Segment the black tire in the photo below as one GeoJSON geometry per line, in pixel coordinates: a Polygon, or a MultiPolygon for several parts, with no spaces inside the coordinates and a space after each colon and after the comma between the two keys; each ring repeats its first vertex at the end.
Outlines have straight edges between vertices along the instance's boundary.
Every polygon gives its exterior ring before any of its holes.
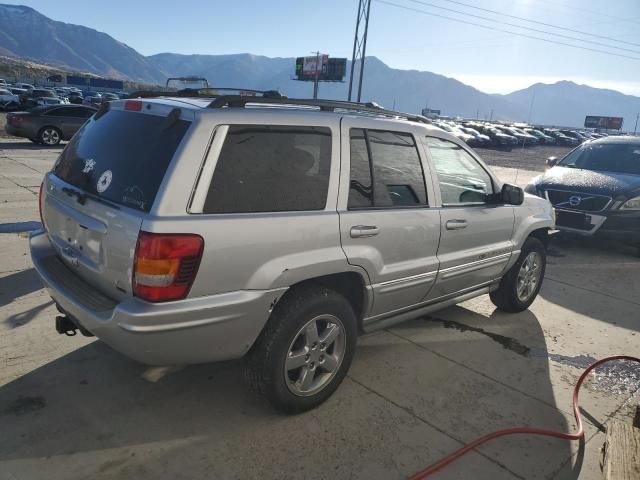
{"type": "Polygon", "coordinates": [[[490,299],[497,308],[503,311],[513,313],[521,312],[527,309],[533,302],[537,296],[542,284],[544,278],[546,267],[546,252],[544,244],[538,239],[530,236],[523,244],[519,258],[502,279],[498,288],[494,291],[490,293],[490,299]],[[525,260],[533,252],[539,253],[541,261],[539,281],[538,280],[532,293],[523,301],[518,294],[518,275],[525,260]]]}
{"type": "Polygon", "coordinates": [[[49,146],[55,146],[59,144],[62,139],[62,133],[58,128],[50,126],[46,126],[41,129],[38,134],[38,140],[42,145],[49,146]]]}
{"type": "MultiPolygon", "coordinates": [[[[289,292],[276,306],[264,330],[246,357],[245,377],[250,386],[262,395],[278,410],[285,413],[298,413],[314,408],[322,403],[333,394],[344,378],[350,366],[356,345],[357,333],[357,320],[350,303],[341,295],[332,289],[321,286],[305,286],[289,292]],[[336,369],[319,391],[303,396],[293,393],[289,385],[296,385],[290,378],[285,378],[285,362],[288,358],[290,349],[300,336],[301,329],[311,320],[324,315],[330,315],[338,319],[342,325],[344,352],[336,369]]],[[[318,374],[323,371],[318,363],[318,374]]]]}

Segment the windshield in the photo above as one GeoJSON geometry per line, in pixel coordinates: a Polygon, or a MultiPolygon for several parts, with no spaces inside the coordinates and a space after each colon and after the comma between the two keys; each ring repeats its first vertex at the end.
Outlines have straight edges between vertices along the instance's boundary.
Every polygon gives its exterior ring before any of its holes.
{"type": "Polygon", "coordinates": [[[97,120],[93,117],[78,131],[61,155],[54,169],[55,176],[89,193],[113,202],[146,212],[150,210],[168,166],[190,123],[183,120],[173,120],[167,117],[129,112],[118,110],[110,110],[97,120]]]}
{"type": "Polygon", "coordinates": [[[571,168],[577,168],[589,170],[627,174],[640,175],[640,144],[596,144],[594,145],[587,145],[572,151],[558,163],[558,165],[571,168]]]}

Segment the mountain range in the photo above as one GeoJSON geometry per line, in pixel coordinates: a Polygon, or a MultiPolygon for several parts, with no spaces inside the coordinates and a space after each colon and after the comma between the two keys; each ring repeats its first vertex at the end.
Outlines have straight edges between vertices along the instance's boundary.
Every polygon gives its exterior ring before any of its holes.
{"type": "MultiPolygon", "coordinates": [[[[108,77],[162,85],[169,76],[197,75],[206,77],[212,86],[263,89],[276,89],[291,97],[311,97],[312,83],[293,80],[295,58],[272,58],[250,54],[212,55],[162,53],[146,57],[131,47],[104,33],[82,26],[55,21],[26,6],[0,5],[0,55],[40,61],[78,71],[88,72],[108,77]]],[[[365,64],[365,78],[363,86],[363,101],[371,101],[398,110],[418,112],[425,106],[441,110],[443,115],[521,121],[551,125],[582,126],[585,115],[608,115],[625,117],[625,130],[632,130],[640,105],[640,98],[611,90],[599,89],[566,81],[549,84],[539,84],[505,95],[484,93],[455,79],[425,71],[393,69],[375,57],[367,57],[365,64]]],[[[346,99],[348,87],[346,83],[321,83],[320,98],[346,99]]]]}

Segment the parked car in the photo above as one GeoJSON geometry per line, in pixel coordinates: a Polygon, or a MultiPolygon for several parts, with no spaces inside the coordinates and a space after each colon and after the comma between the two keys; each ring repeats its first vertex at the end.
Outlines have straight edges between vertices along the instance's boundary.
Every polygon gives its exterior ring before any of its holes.
{"type": "Polygon", "coordinates": [[[36,105],[40,106],[45,105],[60,105],[69,104],[69,103],[68,99],[64,98],[56,97],[40,97],[36,99],[36,105]]]}
{"type": "Polygon", "coordinates": [[[115,94],[108,92],[101,92],[100,94],[102,98],[102,102],[112,101],[115,100],[119,100],[120,98],[115,94]]]}
{"type": "Polygon", "coordinates": [[[475,153],[454,136],[420,122],[415,115],[399,120],[394,113],[350,104],[324,101],[319,109],[287,103],[289,99],[268,97],[269,106],[246,108],[238,96],[232,104],[227,98],[179,100],[163,97],[112,101],[84,125],[62,152],[52,171],[45,175],[39,200],[44,228],[29,238],[34,266],[61,313],[56,322],[58,332],[94,334],[119,352],[151,365],[183,365],[246,357],[247,378],[275,407],[287,412],[298,412],[318,406],[334,392],[346,374],[354,354],[358,332],[377,330],[487,292],[502,311],[522,312],[534,301],[544,277],[546,232],[554,225],[549,201],[523,193],[520,188],[501,183],[475,153]]]}
{"type": "Polygon", "coordinates": [[[0,87],[5,88],[8,86],[8,82],[3,78],[0,78],[0,87]]]}
{"type": "Polygon", "coordinates": [[[98,107],[102,104],[103,99],[100,93],[96,92],[85,92],[83,98],[83,102],[82,100],[83,105],[87,105],[91,106],[98,107]]]}
{"type": "Polygon", "coordinates": [[[13,85],[17,88],[28,90],[35,88],[34,85],[22,82],[17,82],[13,85]]]}
{"type": "Polygon", "coordinates": [[[544,174],[532,180],[525,190],[530,193],[549,199],[556,209],[556,224],[558,229],[586,236],[612,237],[635,246],[640,254],[640,137],[608,137],[586,143],[573,150],[560,160],[552,157],[547,161],[551,168],[544,174]]]}
{"type": "Polygon", "coordinates": [[[573,130],[563,129],[559,131],[564,135],[570,138],[573,138],[578,141],[578,144],[585,142],[587,139],[586,137],[582,135],[578,132],[573,130]]]}
{"type": "Polygon", "coordinates": [[[473,136],[466,133],[462,131],[455,126],[444,122],[440,122],[436,124],[440,129],[445,131],[453,135],[466,143],[473,141],[473,136]]]}
{"type": "Polygon", "coordinates": [[[19,98],[24,94],[27,92],[27,91],[28,90],[10,86],[6,88],[9,91],[13,94],[18,96],[19,98]]]}
{"type": "Polygon", "coordinates": [[[8,90],[4,88],[0,88],[0,111],[6,111],[17,108],[20,104],[19,97],[8,90]]]}
{"type": "Polygon", "coordinates": [[[70,103],[73,104],[82,104],[84,99],[82,93],[78,91],[71,91],[69,94],[68,98],[70,103]]]}
{"type": "Polygon", "coordinates": [[[518,143],[518,139],[516,137],[507,134],[491,125],[482,127],[482,132],[488,136],[495,145],[500,146],[513,146],[518,143]]]}
{"type": "Polygon", "coordinates": [[[477,146],[489,145],[491,143],[491,139],[486,135],[482,134],[476,130],[472,128],[463,126],[458,126],[458,128],[469,135],[473,136],[473,142],[469,144],[477,146]]]}
{"type": "Polygon", "coordinates": [[[538,138],[518,128],[511,126],[502,126],[502,130],[514,136],[518,139],[518,143],[523,144],[529,146],[538,144],[539,142],[538,138]]]}
{"type": "Polygon", "coordinates": [[[96,109],[91,107],[70,105],[56,105],[52,106],[38,106],[29,111],[17,112],[7,114],[6,132],[10,135],[27,138],[33,142],[51,146],[57,145],[62,140],[69,140],[89,117],[95,113],[96,109]]]}
{"type": "Polygon", "coordinates": [[[558,143],[563,145],[572,146],[576,146],[582,142],[576,138],[570,137],[565,135],[558,130],[550,129],[545,129],[544,132],[549,135],[555,138],[558,143]]]}
{"type": "Polygon", "coordinates": [[[539,141],[540,143],[545,144],[555,144],[557,140],[553,137],[544,133],[539,130],[530,128],[526,129],[524,129],[525,132],[536,137],[539,141]]]}

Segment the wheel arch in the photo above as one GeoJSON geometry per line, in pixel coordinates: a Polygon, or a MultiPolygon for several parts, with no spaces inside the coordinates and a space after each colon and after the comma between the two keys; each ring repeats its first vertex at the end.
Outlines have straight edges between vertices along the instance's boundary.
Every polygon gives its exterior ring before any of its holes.
{"type": "Polygon", "coordinates": [[[358,321],[358,328],[362,332],[362,321],[370,307],[372,299],[372,294],[364,274],[354,271],[344,271],[310,278],[300,281],[290,286],[283,296],[277,301],[280,302],[296,294],[299,290],[315,286],[328,288],[333,290],[345,297],[352,307],[358,321]]]}

